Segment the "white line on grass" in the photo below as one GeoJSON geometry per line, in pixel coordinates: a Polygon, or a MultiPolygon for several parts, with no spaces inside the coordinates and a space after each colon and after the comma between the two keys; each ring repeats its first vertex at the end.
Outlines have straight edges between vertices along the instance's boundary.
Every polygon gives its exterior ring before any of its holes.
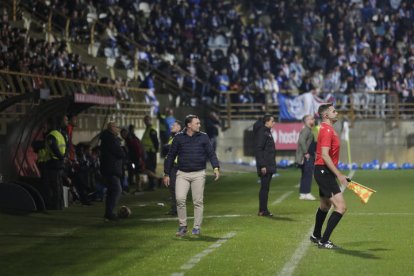
{"type": "MultiPolygon", "coordinates": [[[[283,276],[288,276],[292,275],[294,271],[305,254],[310,245],[309,237],[311,234],[313,229],[313,225],[307,232],[304,239],[302,241],[297,248],[289,261],[285,265],[281,271],[278,275],[283,276]]],[[[274,204],[279,203],[278,200],[282,201],[284,198],[288,196],[289,195],[283,194],[279,199],[274,202],[274,204]],[[284,197],[282,196],[287,195],[284,197]]],[[[350,178],[354,177],[355,171],[351,170],[348,176],[350,178]]]]}
{"type": "Polygon", "coordinates": [[[351,213],[351,212],[346,215],[349,215],[370,216],[378,215],[383,216],[413,216],[414,214],[414,213],[382,213],[372,213],[374,212],[368,213],[351,213]]]}
{"type": "Polygon", "coordinates": [[[299,245],[288,262],[284,265],[283,269],[279,272],[278,276],[288,276],[292,275],[294,271],[305,254],[311,243],[309,240],[309,237],[313,229],[313,225],[307,232],[304,238],[299,245]]]}
{"type": "Polygon", "coordinates": [[[289,191],[283,194],[272,203],[271,205],[275,205],[280,203],[289,196],[293,193],[293,191],[289,191]]]}
{"type": "MultiPolygon", "coordinates": [[[[204,216],[204,218],[233,218],[245,216],[252,216],[250,215],[249,215],[231,214],[227,215],[218,215],[204,216]]],[[[154,222],[171,221],[175,221],[178,219],[175,217],[171,218],[153,218],[141,219],[141,221],[154,222]]],[[[194,217],[187,217],[187,219],[194,219],[194,217]]]]}
{"type": "Polygon", "coordinates": [[[30,232],[31,233],[13,232],[0,232],[0,235],[3,236],[21,236],[40,237],[60,237],[72,234],[73,233],[80,228],[78,227],[74,227],[76,228],[67,229],[57,232],[40,232],[36,233],[30,232]]]}
{"type": "MultiPolygon", "coordinates": [[[[195,265],[201,261],[201,259],[211,253],[218,248],[223,244],[236,235],[236,232],[230,232],[226,234],[226,235],[222,237],[213,244],[211,245],[206,249],[196,255],[192,257],[184,264],[179,268],[182,270],[188,270],[192,269],[195,265]]],[[[184,275],[185,272],[176,272],[171,274],[171,276],[180,276],[184,275]]]]}

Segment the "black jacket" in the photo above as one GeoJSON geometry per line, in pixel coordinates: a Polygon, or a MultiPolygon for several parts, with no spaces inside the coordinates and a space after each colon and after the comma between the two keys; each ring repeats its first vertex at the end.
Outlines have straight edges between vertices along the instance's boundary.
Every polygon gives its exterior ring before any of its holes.
{"type": "Polygon", "coordinates": [[[265,126],[264,125],[262,119],[259,119],[254,123],[253,128],[253,132],[254,138],[253,136],[254,142],[255,146],[256,145],[258,140],[258,135],[260,131],[264,131],[265,126]]]}
{"type": "Polygon", "coordinates": [[[186,172],[192,172],[205,169],[207,160],[209,159],[213,168],[219,168],[219,162],[215,152],[206,133],[200,132],[196,133],[192,136],[187,136],[185,128],[183,131],[176,134],[173,141],[164,164],[164,173],[169,175],[173,165],[174,160],[178,155],[178,170],[186,172]]]}
{"type": "Polygon", "coordinates": [[[102,133],[100,137],[101,141],[101,147],[100,166],[101,174],[105,176],[112,176],[114,175],[120,177],[122,176],[122,169],[123,159],[125,158],[125,154],[121,147],[121,142],[119,138],[109,131],[105,129],[102,133]]]}
{"type": "Polygon", "coordinates": [[[276,172],[276,159],[275,161],[276,153],[275,144],[270,129],[262,125],[262,127],[258,127],[254,136],[255,138],[255,149],[256,165],[258,174],[261,175],[261,168],[265,167],[268,173],[272,174],[276,172]]]}

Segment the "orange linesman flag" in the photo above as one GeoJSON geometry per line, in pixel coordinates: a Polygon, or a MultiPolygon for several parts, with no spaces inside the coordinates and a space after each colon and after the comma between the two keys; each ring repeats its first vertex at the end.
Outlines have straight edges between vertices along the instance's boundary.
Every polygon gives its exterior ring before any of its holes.
{"type": "Polygon", "coordinates": [[[362,203],[366,204],[368,201],[371,195],[377,191],[362,185],[356,182],[351,180],[347,187],[347,188],[351,190],[360,198],[362,203]]]}

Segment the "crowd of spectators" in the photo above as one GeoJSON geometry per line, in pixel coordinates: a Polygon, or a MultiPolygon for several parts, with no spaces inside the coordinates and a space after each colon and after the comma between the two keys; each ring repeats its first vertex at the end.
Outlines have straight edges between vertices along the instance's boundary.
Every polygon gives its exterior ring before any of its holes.
{"type": "MultiPolygon", "coordinates": [[[[341,107],[346,109],[352,96],[354,107],[363,110],[375,106],[384,107],[386,101],[390,100],[383,91],[389,91],[403,102],[414,102],[414,43],[413,38],[414,4],[409,1],[393,0],[356,0],[340,1],[336,0],[252,1],[217,0],[208,1],[196,0],[174,0],[142,1],[134,0],[116,1],[81,0],[77,1],[50,1],[50,6],[71,17],[70,32],[73,41],[87,41],[89,37],[88,29],[96,19],[99,23],[97,29],[100,39],[99,54],[115,60],[118,65],[128,70],[133,68],[135,59],[148,64],[153,68],[174,77],[179,87],[194,97],[210,101],[217,96],[216,91],[238,91],[231,99],[235,102],[277,103],[277,93],[281,92],[296,95],[310,91],[324,99],[334,99],[342,103],[341,107]]],[[[64,54],[64,45],[30,46],[31,60],[34,55],[37,47],[48,60],[47,70],[58,70],[50,65],[63,56],[69,64],[77,64],[78,57],[64,54]]],[[[30,1],[35,9],[41,10],[43,1],[30,1]]],[[[384,109],[378,108],[377,116],[384,116],[384,109]]],[[[82,70],[77,70],[74,75],[84,75],[82,70]]],[[[65,73],[71,74],[69,65],[65,73]]],[[[192,104],[188,99],[181,102],[192,104]]],[[[145,74],[142,79],[145,88],[145,74]]],[[[224,102],[224,97],[217,100],[224,102]]]]}
{"type": "Polygon", "coordinates": [[[86,80],[96,82],[98,78],[96,66],[88,65],[83,63],[80,56],[76,54],[70,54],[67,50],[67,46],[65,42],[48,42],[43,39],[38,39],[32,38],[27,34],[27,30],[14,27],[8,21],[6,16],[0,24],[1,26],[0,37],[0,70],[7,70],[25,73],[32,73],[42,75],[49,75],[66,78],[86,80]]]}

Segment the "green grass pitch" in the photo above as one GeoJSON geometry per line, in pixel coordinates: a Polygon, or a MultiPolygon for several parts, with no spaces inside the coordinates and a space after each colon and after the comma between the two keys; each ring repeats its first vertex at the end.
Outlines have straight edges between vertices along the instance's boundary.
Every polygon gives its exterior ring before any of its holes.
{"type": "MultiPolygon", "coordinates": [[[[259,185],[255,173],[224,173],[219,181],[214,183],[210,176],[206,185],[204,219],[201,236],[174,237],[177,226],[177,220],[152,220],[172,217],[165,215],[169,207],[168,193],[165,188],[139,196],[127,195],[122,197],[121,202],[132,209],[132,217],[114,223],[103,221],[103,203],[95,203],[91,206],[73,206],[63,211],[53,211],[23,215],[0,214],[0,275],[203,275],[414,275],[413,255],[414,251],[414,202],[413,197],[414,171],[357,171],[354,177],[356,181],[378,191],[365,206],[349,189],[345,193],[348,211],[330,238],[345,249],[336,251],[324,250],[311,245],[307,238],[312,227],[318,201],[298,201],[298,169],[279,170],[280,176],[272,180],[269,198],[269,209],[275,214],[273,218],[257,217],[259,185]],[[166,206],[159,206],[158,202],[163,202],[166,206]]],[[[193,216],[192,206],[189,200],[188,215],[193,216]]],[[[312,184],[313,195],[317,195],[317,186],[312,184]]],[[[190,230],[193,221],[189,220],[190,230]]]]}

